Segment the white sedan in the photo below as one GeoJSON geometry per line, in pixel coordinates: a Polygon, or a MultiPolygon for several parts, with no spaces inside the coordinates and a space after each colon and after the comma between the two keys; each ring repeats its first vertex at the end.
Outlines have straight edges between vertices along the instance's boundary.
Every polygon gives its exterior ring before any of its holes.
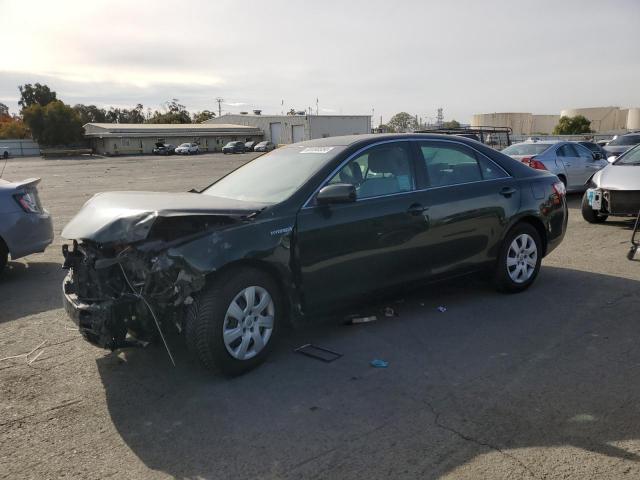
{"type": "Polygon", "coordinates": [[[186,155],[195,154],[199,153],[199,148],[198,144],[194,143],[184,143],[175,148],[175,153],[178,154],[182,154],[186,155]]]}

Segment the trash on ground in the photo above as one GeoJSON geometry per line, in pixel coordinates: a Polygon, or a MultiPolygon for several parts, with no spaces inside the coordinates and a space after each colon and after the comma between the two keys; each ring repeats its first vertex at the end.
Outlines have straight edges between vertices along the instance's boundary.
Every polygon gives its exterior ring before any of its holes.
{"type": "Polygon", "coordinates": [[[379,320],[378,319],[376,315],[372,315],[368,316],[355,316],[347,317],[347,324],[358,324],[367,323],[375,321],[379,320]]]}
{"type": "Polygon", "coordinates": [[[391,307],[385,307],[384,309],[384,313],[385,317],[394,317],[398,316],[397,312],[391,307]]]}
{"type": "Polygon", "coordinates": [[[37,358],[39,357],[42,352],[38,353],[35,358],[33,358],[30,362],[29,357],[29,356],[45,345],[47,341],[46,340],[42,342],[37,346],[30,351],[31,352],[11,356],[0,358],[0,361],[4,361],[6,360],[20,358],[24,357],[26,362],[29,364],[33,362],[37,358]]]}
{"type": "Polygon", "coordinates": [[[335,361],[343,355],[325,348],[310,344],[306,344],[302,346],[295,349],[294,352],[302,354],[306,356],[320,360],[324,362],[329,363],[335,361]]]}
{"type": "Polygon", "coordinates": [[[447,307],[445,306],[438,306],[437,309],[439,312],[443,313],[447,311],[447,307]]]}
{"type": "Polygon", "coordinates": [[[370,362],[370,364],[371,366],[377,368],[387,368],[389,364],[387,361],[379,359],[375,359],[370,362]]]}

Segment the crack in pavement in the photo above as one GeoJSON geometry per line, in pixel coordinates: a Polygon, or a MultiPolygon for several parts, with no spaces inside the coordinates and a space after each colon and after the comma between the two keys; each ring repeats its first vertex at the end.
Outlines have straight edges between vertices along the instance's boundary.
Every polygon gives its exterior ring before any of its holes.
{"type": "Polygon", "coordinates": [[[433,424],[437,427],[441,429],[449,432],[468,442],[474,443],[479,446],[485,447],[495,451],[517,463],[517,464],[533,478],[539,478],[530,468],[530,467],[513,455],[506,452],[497,446],[489,443],[483,442],[459,431],[445,424],[440,421],[440,413],[436,411],[434,407],[430,401],[426,399],[422,400],[427,406],[433,415],[434,416],[434,420],[433,424]]]}

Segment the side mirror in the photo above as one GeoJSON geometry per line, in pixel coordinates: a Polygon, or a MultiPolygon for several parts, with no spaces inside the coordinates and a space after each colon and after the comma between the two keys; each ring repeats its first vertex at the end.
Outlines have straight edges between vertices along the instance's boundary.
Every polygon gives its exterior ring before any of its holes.
{"type": "Polygon", "coordinates": [[[324,205],[342,203],[348,203],[356,201],[356,190],[354,184],[338,183],[324,186],[318,193],[316,197],[317,204],[324,205]]]}
{"type": "Polygon", "coordinates": [[[601,160],[603,157],[601,153],[597,152],[593,152],[592,155],[594,160],[601,160]]]}

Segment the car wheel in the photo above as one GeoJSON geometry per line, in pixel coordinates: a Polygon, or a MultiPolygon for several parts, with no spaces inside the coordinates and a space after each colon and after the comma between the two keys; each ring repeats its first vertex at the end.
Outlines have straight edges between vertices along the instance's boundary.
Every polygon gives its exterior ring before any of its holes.
{"type": "Polygon", "coordinates": [[[584,219],[589,223],[601,223],[605,222],[608,217],[608,215],[600,213],[594,210],[589,204],[588,199],[586,191],[582,198],[581,211],[582,215],[584,219]]]}
{"type": "Polygon", "coordinates": [[[186,319],[186,340],[188,348],[194,353],[207,368],[220,370],[225,374],[234,376],[247,372],[263,362],[272,348],[279,332],[283,310],[281,296],[278,286],[271,276],[264,272],[253,268],[243,268],[232,270],[223,274],[201,292],[189,307],[186,319]]]}
{"type": "Polygon", "coordinates": [[[540,269],[542,257],[542,243],[538,231],[531,225],[527,223],[520,223],[513,227],[508,233],[503,242],[494,274],[494,282],[497,289],[506,293],[517,293],[525,290],[533,283],[540,269]]]}
{"type": "Polygon", "coordinates": [[[7,264],[8,260],[8,250],[5,244],[1,238],[0,240],[0,274],[2,273],[7,264]]]}

